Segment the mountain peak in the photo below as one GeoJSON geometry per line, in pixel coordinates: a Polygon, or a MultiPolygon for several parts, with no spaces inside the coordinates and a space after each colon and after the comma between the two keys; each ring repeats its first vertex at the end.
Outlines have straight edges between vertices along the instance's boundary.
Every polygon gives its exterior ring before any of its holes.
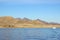
{"type": "Polygon", "coordinates": [[[25,17],[21,20],[23,20],[29,21],[31,20],[25,17]]]}

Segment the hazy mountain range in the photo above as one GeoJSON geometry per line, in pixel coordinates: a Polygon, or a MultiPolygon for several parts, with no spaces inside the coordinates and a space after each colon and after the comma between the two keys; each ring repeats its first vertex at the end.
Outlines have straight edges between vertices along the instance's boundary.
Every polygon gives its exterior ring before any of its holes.
{"type": "Polygon", "coordinates": [[[60,27],[60,24],[59,23],[55,23],[53,22],[49,23],[39,19],[33,20],[26,18],[14,18],[10,16],[3,16],[5,17],[0,17],[0,28],[49,28],[56,27],[60,27]]]}

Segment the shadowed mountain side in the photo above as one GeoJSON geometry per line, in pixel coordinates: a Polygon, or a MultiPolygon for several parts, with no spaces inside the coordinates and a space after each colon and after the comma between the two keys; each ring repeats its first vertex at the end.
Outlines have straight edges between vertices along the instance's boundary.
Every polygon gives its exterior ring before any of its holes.
{"type": "Polygon", "coordinates": [[[60,24],[58,23],[50,23],[43,21],[39,19],[33,20],[26,18],[20,19],[22,18],[15,18],[8,16],[3,16],[5,17],[0,17],[0,28],[49,28],[56,27],[60,27],[60,24]]]}

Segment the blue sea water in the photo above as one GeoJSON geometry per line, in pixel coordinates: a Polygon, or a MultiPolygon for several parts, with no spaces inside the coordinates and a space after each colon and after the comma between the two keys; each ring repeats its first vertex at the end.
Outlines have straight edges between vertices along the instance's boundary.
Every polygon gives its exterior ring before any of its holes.
{"type": "Polygon", "coordinates": [[[60,28],[53,29],[51,28],[0,28],[0,40],[60,40],[60,28]]]}

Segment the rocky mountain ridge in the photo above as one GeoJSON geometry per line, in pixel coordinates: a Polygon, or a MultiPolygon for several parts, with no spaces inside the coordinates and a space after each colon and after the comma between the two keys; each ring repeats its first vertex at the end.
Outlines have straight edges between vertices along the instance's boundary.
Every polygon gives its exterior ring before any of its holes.
{"type": "Polygon", "coordinates": [[[43,21],[39,19],[33,20],[26,18],[21,19],[23,18],[14,18],[10,16],[3,16],[5,17],[0,17],[0,28],[49,28],[56,27],[60,27],[60,24],[58,23],[50,23],[43,21]]]}

